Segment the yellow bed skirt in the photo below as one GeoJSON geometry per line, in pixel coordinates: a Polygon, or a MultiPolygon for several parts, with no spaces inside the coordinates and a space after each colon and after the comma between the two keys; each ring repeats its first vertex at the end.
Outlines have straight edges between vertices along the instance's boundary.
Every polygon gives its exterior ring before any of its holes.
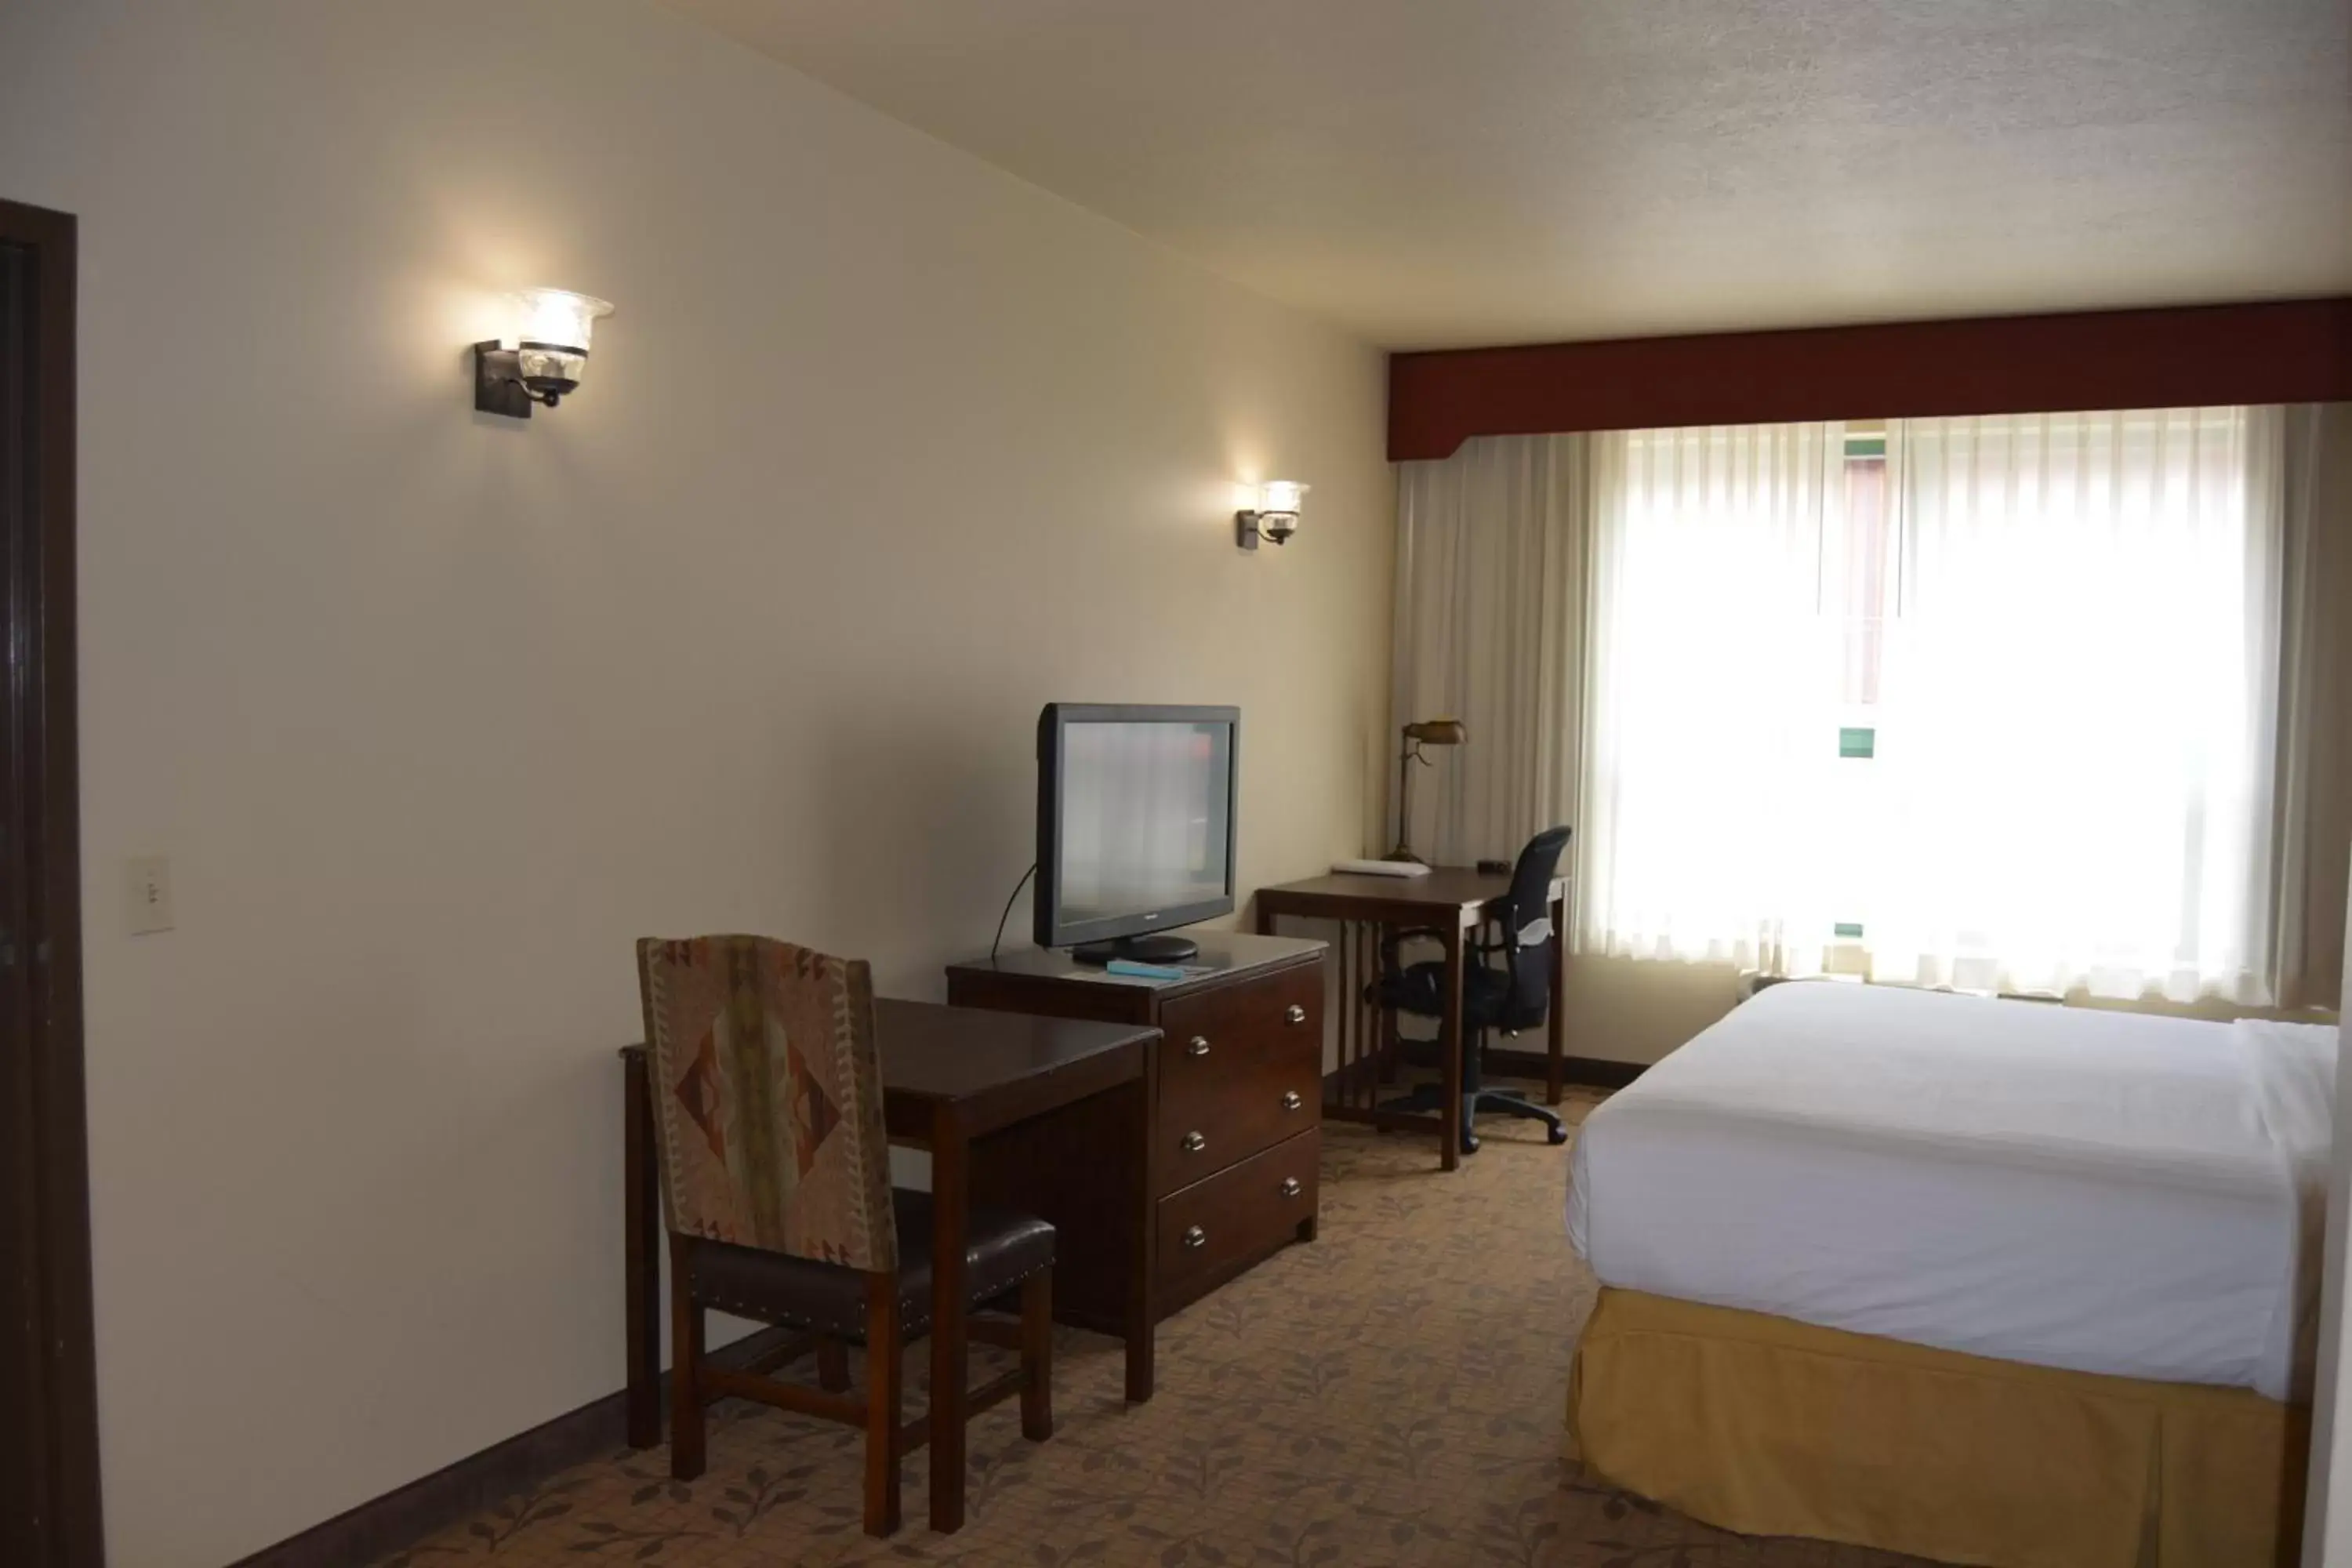
{"type": "Polygon", "coordinates": [[[1575,1352],[1568,1405],[1570,1452],[1611,1483],[1739,1533],[1810,1537],[1995,1568],[2255,1568],[2294,1561],[2308,1438],[2308,1413],[2245,1390],[2104,1376],[1999,1361],[1635,1292],[1604,1289],[1575,1352]]]}

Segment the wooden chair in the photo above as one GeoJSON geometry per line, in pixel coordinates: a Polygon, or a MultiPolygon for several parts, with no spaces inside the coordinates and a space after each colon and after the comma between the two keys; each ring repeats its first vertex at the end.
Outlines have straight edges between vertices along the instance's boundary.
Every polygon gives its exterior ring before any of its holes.
{"type": "MultiPolygon", "coordinates": [[[[890,1188],[869,968],[765,938],[720,936],[637,943],[664,1208],[670,1237],[673,1317],[672,1475],[687,1480],[705,1469],[705,1405],[730,1395],[866,1428],[865,1531],[879,1537],[901,1521],[900,1459],[929,1440],[929,1417],[901,1424],[903,1346],[930,1327],[932,1249],[929,1194],[890,1188]],[[711,1309],[801,1331],[792,1341],[743,1371],[712,1365],[705,1355],[703,1313],[711,1309]],[[780,1382],[766,1374],[814,1350],[819,1387],[780,1382]],[[867,1383],[862,1397],[851,1394],[846,1342],[864,1341],[867,1383]]],[[[971,1394],[972,1415],[1019,1394],[1024,1436],[1037,1442],[1050,1436],[1051,1281],[1056,1236],[1045,1220],[973,1206],[966,1265],[971,1307],[1018,1292],[1019,1323],[970,1320],[971,1338],[1017,1350],[1019,1366],[971,1394]]]]}

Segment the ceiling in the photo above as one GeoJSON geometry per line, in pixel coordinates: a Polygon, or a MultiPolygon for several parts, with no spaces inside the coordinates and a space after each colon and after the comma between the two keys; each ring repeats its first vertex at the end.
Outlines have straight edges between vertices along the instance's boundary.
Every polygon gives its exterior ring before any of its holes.
{"type": "Polygon", "coordinates": [[[666,0],[758,49],[1255,289],[1392,349],[2352,293],[2352,0],[666,0]]]}

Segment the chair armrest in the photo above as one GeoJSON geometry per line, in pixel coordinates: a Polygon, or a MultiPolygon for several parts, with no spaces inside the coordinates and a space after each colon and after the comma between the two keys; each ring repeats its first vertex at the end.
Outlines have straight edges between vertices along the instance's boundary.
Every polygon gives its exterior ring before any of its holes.
{"type": "Polygon", "coordinates": [[[1539,917],[1515,931],[1504,930],[1496,942],[1478,946],[1475,950],[1482,960],[1497,952],[1502,954],[1513,991],[1517,992],[1519,984],[1518,964],[1520,952],[1528,949],[1539,946],[1558,937],[1548,915],[1539,917]]]}

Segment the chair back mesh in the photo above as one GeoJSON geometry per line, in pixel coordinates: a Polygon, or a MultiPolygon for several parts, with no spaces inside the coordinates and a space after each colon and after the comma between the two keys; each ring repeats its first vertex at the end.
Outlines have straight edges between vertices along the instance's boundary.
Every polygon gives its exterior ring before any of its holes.
{"type": "MultiPolygon", "coordinates": [[[[1572,829],[1556,826],[1538,833],[1527,843],[1517,861],[1503,923],[1505,942],[1516,944],[1519,933],[1549,915],[1549,890],[1572,829]]],[[[1517,1030],[1543,1019],[1549,998],[1551,944],[1562,940],[1563,933],[1554,928],[1538,942],[1517,948],[1510,957],[1511,991],[1504,1026],[1517,1030]]]]}

